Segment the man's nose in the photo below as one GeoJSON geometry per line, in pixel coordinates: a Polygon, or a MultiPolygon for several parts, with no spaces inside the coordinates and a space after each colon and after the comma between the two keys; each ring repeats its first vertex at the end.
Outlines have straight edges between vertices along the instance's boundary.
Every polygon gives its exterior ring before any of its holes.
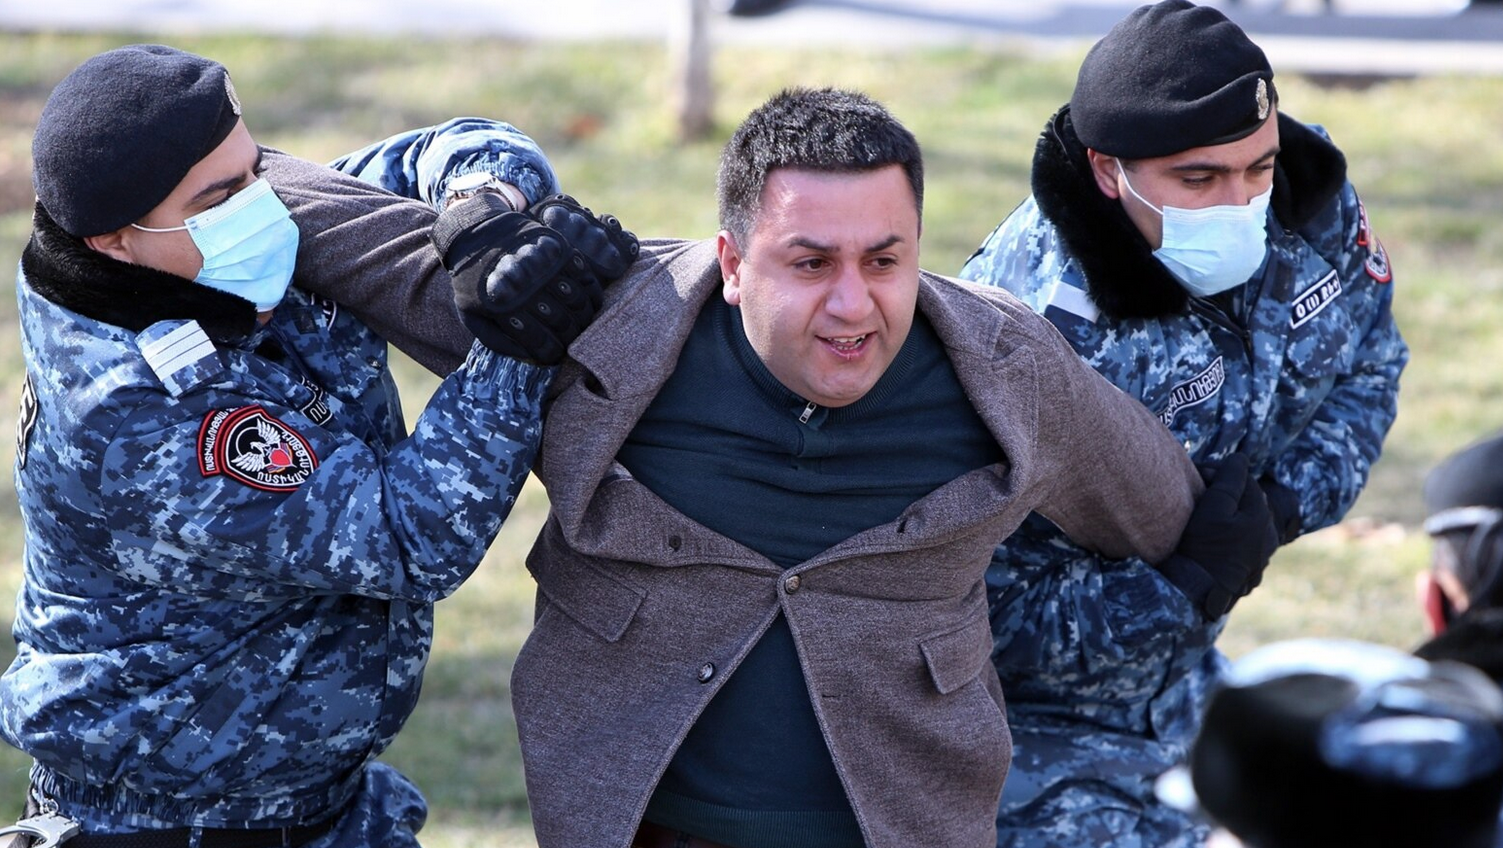
{"type": "Polygon", "coordinates": [[[846,265],[833,281],[825,301],[825,309],[833,316],[845,321],[853,322],[862,320],[869,314],[873,306],[869,281],[865,279],[858,266],[846,265]]]}

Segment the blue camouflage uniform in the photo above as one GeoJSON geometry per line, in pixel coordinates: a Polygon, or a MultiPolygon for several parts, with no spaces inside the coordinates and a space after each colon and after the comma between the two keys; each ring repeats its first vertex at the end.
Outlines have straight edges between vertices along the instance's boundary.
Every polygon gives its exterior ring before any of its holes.
{"type": "MultiPolygon", "coordinates": [[[[1337,522],[1359,494],[1396,412],[1397,381],[1408,354],[1391,315],[1391,268],[1345,173],[1345,160],[1323,131],[1279,115],[1282,151],[1277,158],[1266,261],[1247,283],[1213,298],[1191,298],[1155,257],[1119,204],[1098,191],[1066,107],[1049,122],[1035,150],[1032,195],[991,234],[960,272],[965,279],[1006,287],[1047,318],[1097,371],[1158,414],[1200,465],[1243,451],[1272,493],[1269,500],[1288,539],[1337,522]]],[[[999,812],[998,846],[1153,848],[1201,843],[1207,832],[1152,797],[1153,779],[1182,758],[1197,728],[1205,692],[1225,661],[1212,645],[1225,620],[1207,623],[1179,591],[1144,561],[1105,561],[1073,545],[1045,520],[1035,515],[996,552],[988,574],[997,668],[1007,696],[1015,753],[999,812]]]]}
{"type": "MultiPolygon", "coordinates": [[[[375,761],[414,709],[431,643],[434,602],[450,594],[477,567],[525,480],[538,446],[542,400],[553,371],[499,357],[478,345],[438,389],[408,436],[383,341],[347,311],[293,287],[263,327],[247,302],[171,275],[109,259],[63,231],[40,206],[16,286],[26,371],[15,475],[25,534],[24,577],[13,627],[19,654],[0,680],[0,736],[34,757],[34,790],[95,833],[182,827],[278,827],[340,818],[314,846],[414,846],[427,809],[419,792],[396,771],[375,761]]],[[[397,173],[434,194],[453,172],[484,166],[536,197],[558,190],[552,171],[530,140],[508,127],[503,143],[464,157],[438,141],[393,163],[397,173]]],[[[279,184],[278,154],[267,150],[264,175],[289,199],[297,193],[279,184]]],[[[370,252],[370,273],[386,273],[379,247],[370,252]]],[[[300,255],[299,274],[317,271],[317,257],[300,255]]],[[[462,123],[434,129],[462,135],[462,123]]]]}

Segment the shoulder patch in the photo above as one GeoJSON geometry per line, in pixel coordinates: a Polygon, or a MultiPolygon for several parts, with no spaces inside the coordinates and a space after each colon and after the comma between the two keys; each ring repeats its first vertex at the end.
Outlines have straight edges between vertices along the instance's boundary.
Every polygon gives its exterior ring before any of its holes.
{"type": "Polygon", "coordinates": [[[260,406],[247,406],[234,409],[213,411],[202,421],[198,442],[198,452],[201,474],[205,477],[224,475],[259,490],[284,493],[294,491],[310,477],[320,462],[308,441],[294,429],[273,417],[260,406]]]}
{"type": "Polygon", "coordinates": [[[1337,271],[1333,270],[1296,297],[1291,307],[1290,320],[1291,329],[1299,327],[1313,318],[1344,291],[1337,271]]]}
{"type": "Polygon", "coordinates": [[[217,373],[220,367],[213,344],[196,321],[189,320],[181,323],[163,322],[150,326],[138,336],[137,343],[143,357],[170,393],[177,396],[203,381],[208,374],[217,373]]]}
{"type": "Polygon", "coordinates": [[[1364,205],[1358,201],[1359,223],[1356,245],[1366,248],[1368,256],[1364,262],[1364,268],[1367,274],[1378,283],[1389,283],[1392,278],[1391,268],[1386,250],[1372,231],[1364,205]]]}
{"type": "Polygon", "coordinates": [[[29,437],[38,419],[39,407],[31,377],[28,370],[21,388],[19,413],[16,431],[16,460],[18,468],[25,468],[29,437]]]}

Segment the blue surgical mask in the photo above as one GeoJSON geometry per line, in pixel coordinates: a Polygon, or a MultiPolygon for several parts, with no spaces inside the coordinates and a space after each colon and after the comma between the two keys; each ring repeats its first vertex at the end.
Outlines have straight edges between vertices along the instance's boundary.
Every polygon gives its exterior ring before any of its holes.
{"type": "Polygon", "coordinates": [[[1197,296],[1210,296],[1245,283],[1263,262],[1267,251],[1266,217],[1272,191],[1272,187],[1243,206],[1225,205],[1194,209],[1184,209],[1170,206],[1156,207],[1135,191],[1119,161],[1119,171],[1129,192],[1163,218],[1161,246],[1153,254],[1180,282],[1185,289],[1197,296]]]}
{"type": "Polygon", "coordinates": [[[202,256],[204,264],[195,281],[203,285],[241,297],[254,303],[259,311],[271,310],[280,303],[292,279],[299,239],[299,232],[288,210],[262,177],[217,206],[186,219],[183,227],[149,228],[131,224],[138,229],[149,232],[169,232],[187,230],[202,256]]]}

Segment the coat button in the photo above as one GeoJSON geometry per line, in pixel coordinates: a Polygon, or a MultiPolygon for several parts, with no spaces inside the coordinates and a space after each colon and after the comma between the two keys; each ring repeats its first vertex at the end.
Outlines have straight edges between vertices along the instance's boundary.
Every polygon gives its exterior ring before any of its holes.
{"type": "Polygon", "coordinates": [[[801,585],[801,579],[798,575],[794,575],[787,578],[784,583],[785,589],[788,593],[794,593],[798,591],[801,585]]]}
{"type": "Polygon", "coordinates": [[[715,675],[716,671],[715,665],[710,662],[706,662],[698,669],[697,678],[700,683],[707,683],[711,681],[715,675]]]}
{"type": "Polygon", "coordinates": [[[676,535],[671,535],[667,540],[668,547],[674,551],[678,551],[682,545],[682,540],[680,536],[676,535]]]}

